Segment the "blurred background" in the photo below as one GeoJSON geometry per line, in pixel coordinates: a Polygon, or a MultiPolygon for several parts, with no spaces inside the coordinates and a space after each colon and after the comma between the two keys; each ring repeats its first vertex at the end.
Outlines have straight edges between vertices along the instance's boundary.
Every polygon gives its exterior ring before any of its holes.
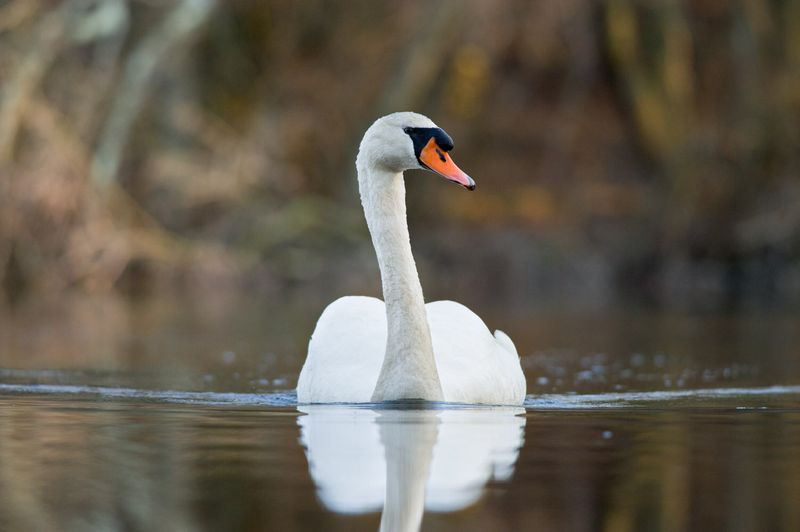
{"type": "MultiPolygon", "coordinates": [[[[122,350],[133,360],[178,349],[162,336],[152,345],[148,331],[167,331],[198,358],[249,350],[297,354],[286,373],[294,376],[316,317],[329,300],[350,293],[379,295],[378,270],[357,195],[354,161],[359,140],[373,119],[398,109],[427,113],[456,140],[455,161],[478,181],[477,192],[467,193],[426,172],[407,173],[411,237],[427,299],[453,298],[479,310],[489,323],[524,338],[520,352],[566,344],[587,351],[649,347],[641,338],[622,339],[632,322],[619,319],[616,337],[598,317],[616,313],[705,315],[722,321],[709,344],[725,342],[740,350],[741,315],[770,324],[753,343],[774,340],[781,359],[797,346],[794,317],[800,298],[800,2],[747,0],[643,1],[622,0],[389,2],[154,0],[0,0],[0,317],[5,326],[0,341],[16,365],[36,364],[33,354],[52,353],[43,366],[81,364],[96,351],[98,360],[122,350]],[[535,329],[556,331],[556,340],[524,339],[535,329]],[[582,314],[584,321],[562,321],[560,312],[582,314]],[[575,330],[597,332],[582,340],[575,330]]],[[[693,339],[692,321],[663,321],[641,325],[658,338],[671,338],[677,329],[693,339]]]]}
{"type": "Polygon", "coordinates": [[[796,0],[0,0],[0,406],[0,530],[376,530],[378,517],[329,515],[314,496],[291,396],[315,322],[327,303],[345,294],[381,295],[378,268],[358,198],[354,160],[363,131],[379,116],[402,109],[425,113],[455,139],[454,160],[479,183],[472,194],[420,170],[406,173],[412,243],[426,298],[459,300],[515,339],[534,404],[527,412],[526,442],[511,484],[492,482],[481,502],[462,513],[427,515],[425,523],[437,530],[543,529],[586,530],[800,530],[800,425],[796,392],[800,371],[800,1],[796,0]],[[547,394],[685,390],[728,387],[729,401],[675,394],[641,410],[546,411],[547,394]],[[207,392],[244,392],[252,408],[178,404],[207,392]],[[768,397],[773,385],[795,386],[795,395],[768,397]],[[77,396],[83,385],[117,387],[77,396]],[[269,407],[276,391],[283,407],[269,407]]]}

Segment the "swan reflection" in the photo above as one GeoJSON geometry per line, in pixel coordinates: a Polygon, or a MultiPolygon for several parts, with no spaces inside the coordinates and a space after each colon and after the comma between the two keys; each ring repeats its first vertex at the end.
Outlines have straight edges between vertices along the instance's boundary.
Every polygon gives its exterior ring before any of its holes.
{"type": "Polygon", "coordinates": [[[311,476],[317,487],[320,500],[330,510],[342,513],[362,513],[383,510],[381,530],[417,530],[424,510],[447,512],[459,510],[477,502],[488,480],[509,480],[523,442],[524,409],[519,407],[438,409],[404,408],[373,409],[336,405],[305,405],[297,408],[306,415],[298,418],[311,476]]]}

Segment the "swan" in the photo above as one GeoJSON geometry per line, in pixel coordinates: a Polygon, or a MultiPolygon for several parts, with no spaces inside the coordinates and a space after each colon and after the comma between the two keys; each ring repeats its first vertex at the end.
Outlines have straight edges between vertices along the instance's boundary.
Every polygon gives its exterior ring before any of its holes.
{"type": "Polygon", "coordinates": [[[449,154],[454,146],[451,137],[424,115],[411,112],[398,112],[379,118],[367,130],[360,144],[356,164],[361,201],[380,269],[384,302],[372,297],[345,296],[331,303],[322,313],[309,342],[307,357],[298,378],[297,403],[361,403],[412,399],[476,404],[519,405],[525,398],[526,384],[516,349],[510,338],[500,330],[492,334],[482,320],[464,305],[450,301],[436,301],[426,305],[411,248],[406,216],[404,171],[419,168],[430,170],[472,191],[476,183],[454,163],[449,154]]]}

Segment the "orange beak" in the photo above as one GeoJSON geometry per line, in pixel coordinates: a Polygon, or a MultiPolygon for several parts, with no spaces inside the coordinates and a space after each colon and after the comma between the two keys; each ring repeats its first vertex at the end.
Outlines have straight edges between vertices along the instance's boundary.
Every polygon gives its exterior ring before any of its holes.
{"type": "Polygon", "coordinates": [[[460,185],[469,190],[474,190],[476,185],[473,179],[465,173],[454,163],[445,150],[441,149],[432,137],[420,152],[419,159],[427,168],[460,185]]]}

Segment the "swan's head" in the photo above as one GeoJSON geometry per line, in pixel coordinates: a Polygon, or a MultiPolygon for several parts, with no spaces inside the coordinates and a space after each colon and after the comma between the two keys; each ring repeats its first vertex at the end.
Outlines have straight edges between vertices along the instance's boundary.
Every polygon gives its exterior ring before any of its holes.
{"type": "Polygon", "coordinates": [[[380,118],[369,127],[362,141],[359,152],[359,160],[371,165],[384,168],[393,172],[400,172],[411,169],[424,169],[432,171],[470,190],[475,190],[475,181],[456,166],[449,154],[454,145],[450,136],[424,115],[411,112],[398,112],[380,118]]]}

